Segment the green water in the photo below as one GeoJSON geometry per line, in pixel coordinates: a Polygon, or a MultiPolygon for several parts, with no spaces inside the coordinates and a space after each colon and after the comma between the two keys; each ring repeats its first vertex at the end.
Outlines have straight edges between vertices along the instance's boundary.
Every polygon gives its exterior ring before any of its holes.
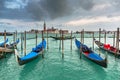
{"type": "MultiPolygon", "coordinates": [[[[75,45],[74,41],[73,39],[72,50],[70,48],[70,40],[65,40],[64,43],[64,59],[62,59],[62,50],[59,50],[59,45],[60,41],[57,41],[51,38],[49,38],[49,43],[48,45],[49,49],[46,49],[44,52],[44,60],[41,56],[38,58],[29,63],[22,66],[19,66],[17,62],[16,61],[14,54],[10,54],[6,56],[6,58],[0,60],[0,80],[120,80],[120,59],[116,59],[115,61],[115,57],[113,55],[109,55],[108,53],[108,68],[104,68],[92,62],[87,59],[82,55],[82,59],[79,58],[79,52],[75,45]]],[[[27,40],[27,53],[31,51],[31,48],[35,47],[35,39],[29,39],[31,40],[27,40]]],[[[85,44],[86,44],[90,47],[92,47],[92,38],[85,38],[85,44]]],[[[112,43],[112,38],[107,38],[107,43],[113,44],[112,43]]],[[[104,59],[106,52],[102,51],[100,51],[100,52],[101,55],[104,59]]],[[[95,44],[95,52],[99,53],[98,47],[95,44]]],[[[18,47],[20,53],[18,54],[22,55],[20,51],[21,47],[19,42],[18,47]]],[[[38,42],[41,42],[41,38],[38,38],[38,42]]],[[[9,38],[12,42],[12,37],[10,37],[9,38]]],[[[2,36],[0,41],[4,40],[3,39],[2,36]]],[[[80,38],[76,38],[79,40],[80,40],[80,38]]],[[[104,39],[101,40],[104,41],[104,39]]]]}

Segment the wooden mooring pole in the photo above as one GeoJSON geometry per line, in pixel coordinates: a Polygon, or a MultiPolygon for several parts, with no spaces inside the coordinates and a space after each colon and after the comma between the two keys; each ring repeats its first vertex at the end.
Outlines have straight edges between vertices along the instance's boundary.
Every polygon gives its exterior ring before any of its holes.
{"type": "MultiPolygon", "coordinates": [[[[80,60],[82,57],[82,46],[80,46],[80,60]]],[[[83,39],[83,31],[81,31],[81,40],[80,40],[82,44],[83,40],[82,37],[83,39]]]]}
{"type": "MultiPolygon", "coordinates": [[[[101,28],[99,28],[99,42],[101,42],[101,28]]],[[[99,46],[100,46],[100,45],[99,44],[99,46]]]]}
{"type": "Polygon", "coordinates": [[[49,44],[48,37],[48,29],[47,32],[47,49],[49,49],[48,42],[49,44]]]}
{"type": "MultiPolygon", "coordinates": [[[[99,42],[101,42],[101,28],[99,28],[99,42]]],[[[100,44],[99,46],[99,57],[100,55],[100,44]]]]}
{"type": "Polygon", "coordinates": [[[104,38],[104,44],[106,44],[106,33],[105,31],[104,38]]]}
{"type": "MultiPolygon", "coordinates": [[[[44,39],[44,32],[42,30],[42,42],[44,39]]],[[[42,50],[42,58],[44,58],[44,52],[42,50]]],[[[45,47],[43,45],[42,43],[42,47],[45,47]]]]}
{"type": "Polygon", "coordinates": [[[21,54],[23,54],[23,33],[21,31],[21,54]]]}
{"type": "Polygon", "coordinates": [[[15,35],[16,37],[15,38],[15,42],[17,39],[17,31],[16,29],[15,35]]]}
{"type": "Polygon", "coordinates": [[[113,38],[113,47],[115,47],[115,33],[114,31],[113,38]]]}
{"type": "MultiPolygon", "coordinates": [[[[6,40],[6,30],[4,30],[4,41],[7,41],[6,40]]],[[[5,42],[4,47],[6,51],[6,49],[6,42],[5,42]]],[[[4,54],[2,55],[5,55],[4,58],[5,56],[6,58],[6,53],[5,51],[5,54],[3,50],[2,54],[3,52],[4,54]]]]}
{"type": "Polygon", "coordinates": [[[35,32],[36,38],[36,47],[37,45],[37,40],[38,36],[37,35],[37,31],[35,32]]]}
{"type": "Polygon", "coordinates": [[[72,30],[71,32],[71,51],[72,49],[72,30]]]}
{"type": "Polygon", "coordinates": [[[83,39],[82,43],[84,44],[84,33],[85,33],[83,28],[83,34],[82,39],[83,39]]]}
{"type": "Polygon", "coordinates": [[[15,31],[13,34],[13,42],[15,42],[15,31]]]}
{"type": "Polygon", "coordinates": [[[62,30],[62,58],[64,58],[64,44],[63,37],[64,39],[63,34],[64,34],[62,30]]]}
{"type": "Polygon", "coordinates": [[[116,48],[117,50],[115,56],[115,60],[117,56],[117,55],[119,52],[119,28],[117,28],[117,32],[116,41],[116,48]]]}
{"type": "MultiPolygon", "coordinates": [[[[104,39],[104,44],[106,44],[106,38],[107,32],[105,30],[104,39]]],[[[105,60],[106,58],[106,62],[108,57],[108,52],[106,50],[105,54],[106,52],[105,60]]]]}
{"type": "MultiPolygon", "coordinates": [[[[4,41],[6,42],[6,30],[4,30],[4,41]]],[[[4,46],[6,50],[6,43],[5,42],[4,46]]]]}
{"type": "Polygon", "coordinates": [[[24,55],[26,55],[26,30],[24,33],[24,55]]]}
{"type": "MultiPolygon", "coordinates": [[[[60,39],[59,50],[60,52],[61,48],[61,39],[60,39]]],[[[60,30],[60,38],[63,36],[61,36],[62,32],[61,31],[63,30],[60,30]]]]}
{"type": "Polygon", "coordinates": [[[92,45],[94,51],[94,32],[92,32],[93,42],[92,41],[93,47],[92,45]]]}

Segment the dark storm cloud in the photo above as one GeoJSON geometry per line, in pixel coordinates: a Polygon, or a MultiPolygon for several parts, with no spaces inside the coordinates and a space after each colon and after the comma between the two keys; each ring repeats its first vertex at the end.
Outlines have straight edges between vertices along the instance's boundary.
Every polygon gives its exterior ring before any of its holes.
{"type": "Polygon", "coordinates": [[[94,5],[93,1],[91,0],[73,0],[75,1],[71,0],[30,0],[28,3],[27,7],[26,8],[27,10],[31,15],[34,19],[38,20],[42,20],[47,18],[48,19],[55,19],[60,17],[69,16],[75,11],[73,10],[76,10],[80,8],[84,9],[85,10],[90,10],[94,5]]]}
{"type": "Polygon", "coordinates": [[[5,11],[1,12],[0,18],[3,19],[17,19],[24,20],[30,18],[28,16],[30,15],[28,14],[27,13],[25,10],[21,9],[17,10],[19,9],[5,9],[5,11]]]}
{"type": "Polygon", "coordinates": [[[5,0],[0,0],[0,10],[4,8],[4,4],[5,0]]]}
{"type": "MultiPolygon", "coordinates": [[[[25,20],[25,19],[29,20],[27,19],[33,20],[31,19],[39,21],[40,20],[50,20],[50,21],[58,19],[63,20],[63,23],[65,20],[68,21],[75,19],[79,19],[84,18],[88,16],[92,17],[91,18],[95,16],[99,16],[108,15],[108,16],[114,13],[116,15],[117,12],[118,12],[118,14],[120,13],[120,12],[119,12],[114,10],[114,8],[118,8],[116,10],[120,9],[118,7],[118,6],[120,3],[120,1],[116,0],[0,0],[0,18],[11,19],[20,19],[25,20]],[[97,5],[107,4],[105,3],[112,5],[112,7],[108,8],[107,9],[107,10],[100,11],[100,10],[93,11],[93,8],[97,5]],[[16,9],[12,8],[6,7],[7,4],[5,4],[6,2],[10,3],[12,2],[16,5],[20,5],[20,8],[15,8],[16,9]]],[[[12,6],[14,7],[14,5],[12,6]]],[[[9,5],[10,7],[10,4],[9,5]]]]}
{"type": "Polygon", "coordinates": [[[27,6],[26,9],[27,9],[30,14],[31,12],[32,17],[35,19],[39,20],[48,18],[49,19],[54,19],[58,17],[65,16],[69,14],[70,14],[71,11],[67,3],[67,0],[35,0],[37,1],[33,0],[31,1],[29,1],[27,6]]]}
{"type": "Polygon", "coordinates": [[[88,10],[92,9],[94,5],[93,1],[91,0],[79,0],[80,5],[83,9],[88,10]]]}
{"type": "MultiPolygon", "coordinates": [[[[14,2],[17,0],[0,0],[0,19],[18,19],[23,20],[30,19],[29,15],[24,8],[16,8],[14,9],[13,7],[13,9],[5,7],[7,6],[6,2],[14,2]]],[[[26,0],[22,0],[20,1],[26,2],[26,0]]],[[[12,4],[11,6],[13,6],[12,4]]],[[[16,3],[17,3],[17,2],[16,1],[16,3]]]]}
{"type": "Polygon", "coordinates": [[[0,0],[0,18],[1,16],[1,15],[3,11],[5,8],[5,0],[0,0]]]}

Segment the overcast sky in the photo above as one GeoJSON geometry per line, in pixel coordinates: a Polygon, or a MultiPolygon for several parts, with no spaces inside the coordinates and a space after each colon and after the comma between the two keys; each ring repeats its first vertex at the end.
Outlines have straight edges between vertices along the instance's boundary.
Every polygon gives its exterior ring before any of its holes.
{"type": "Polygon", "coordinates": [[[120,0],[0,0],[0,27],[1,27],[0,31],[6,29],[11,30],[15,30],[20,28],[20,30],[23,30],[19,27],[27,27],[23,29],[28,29],[26,30],[33,28],[38,29],[42,29],[42,25],[45,19],[47,26],[48,27],[52,27],[52,26],[57,28],[73,30],[82,30],[84,27],[86,31],[87,30],[97,30],[100,28],[108,30],[116,30],[116,28],[120,26],[120,0]]]}

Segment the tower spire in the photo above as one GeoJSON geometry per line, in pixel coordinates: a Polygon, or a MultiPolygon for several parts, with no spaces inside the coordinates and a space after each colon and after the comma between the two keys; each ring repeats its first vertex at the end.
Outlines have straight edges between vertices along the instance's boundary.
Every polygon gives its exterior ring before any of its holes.
{"type": "Polygon", "coordinates": [[[44,26],[43,24],[44,30],[45,33],[46,31],[46,24],[44,19],[44,26]]]}

